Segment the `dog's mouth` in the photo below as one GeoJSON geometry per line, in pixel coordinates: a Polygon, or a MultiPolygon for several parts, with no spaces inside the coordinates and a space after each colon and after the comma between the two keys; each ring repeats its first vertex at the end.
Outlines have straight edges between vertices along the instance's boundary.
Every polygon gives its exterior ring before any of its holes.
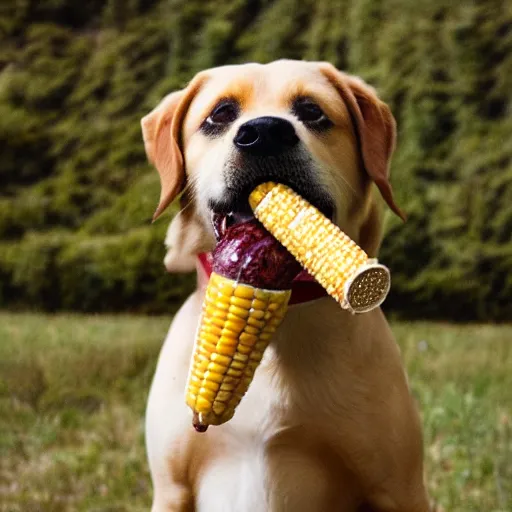
{"type": "Polygon", "coordinates": [[[249,203],[249,196],[256,187],[266,182],[275,182],[289,187],[315,207],[325,216],[331,220],[335,218],[335,202],[326,186],[321,183],[319,171],[315,162],[310,154],[303,145],[297,149],[275,156],[264,156],[244,155],[239,152],[227,163],[223,171],[224,185],[222,196],[215,199],[211,198],[208,205],[212,215],[212,223],[218,240],[225,232],[226,228],[255,218],[249,203]]]}
{"type": "MultiPolygon", "coordinates": [[[[210,202],[211,221],[217,242],[225,235],[227,229],[233,226],[253,220],[255,217],[249,205],[248,200],[249,192],[241,196],[232,194],[233,199],[220,203],[214,202],[210,202]]],[[[334,220],[335,214],[335,209],[332,200],[326,195],[321,194],[312,188],[313,193],[302,193],[303,197],[322,212],[329,220],[334,220]]]]}
{"type": "MultiPolygon", "coordinates": [[[[258,284],[261,288],[274,289],[287,289],[293,280],[313,280],[306,270],[302,270],[299,264],[285,248],[263,226],[255,217],[247,201],[247,205],[240,207],[240,203],[232,203],[233,209],[226,211],[228,205],[224,203],[216,209],[214,203],[211,212],[211,221],[216,240],[216,246],[212,254],[214,271],[223,275],[228,275],[237,279],[246,277],[248,284],[258,284]]],[[[316,207],[329,218],[334,218],[334,208],[328,200],[316,207]]]]}

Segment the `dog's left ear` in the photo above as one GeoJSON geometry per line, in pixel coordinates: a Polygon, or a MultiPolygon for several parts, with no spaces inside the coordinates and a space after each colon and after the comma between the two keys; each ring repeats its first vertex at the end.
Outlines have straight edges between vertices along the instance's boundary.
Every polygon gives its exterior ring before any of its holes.
{"type": "Polygon", "coordinates": [[[389,178],[389,170],[390,160],[396,145],[396,123],[388,106],[378,98],[373,88],[368,85],[358,78],[341,72],[329,63],[319,63],[320,70],[336,88],[344,100],[352,117],[358,137],[363,163],[368,174],[377,186],[382,196],[391,210],[404,220],[406,216],[394,201],[393,193],[389,178]]]}
{"type": "Polygon", "coordinates": [[[170,94],[151,112],[141,120],[142,130],[146,153],[149,160],[157,169],[160,175],[161,187],[160,201],[153,217],[154,221],[183,189],[186,181],[183,153],[181,147],[181,127],[189,106],[205,79],[205,75],[200,72],[185,89],[170,94]]]}

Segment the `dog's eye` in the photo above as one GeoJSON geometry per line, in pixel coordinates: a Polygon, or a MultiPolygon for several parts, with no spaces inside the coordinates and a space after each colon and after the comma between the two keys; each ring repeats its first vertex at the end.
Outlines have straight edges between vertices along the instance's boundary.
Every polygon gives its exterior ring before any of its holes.
{"type": "Polygon", "coordinates": [[[237,119],[239,110],[238,106],[235,102],[229,101],[223,101],[216,106],[210,115],[207,119],[207,122],[214,124],[223,124],[221,125],[230,124],[237,119]]]}
{"type": "Polygon", "coordinates": [[[313,126],[326,125],[321,128],[327,128],[331,123],[321,108],[309,98],[299,98],[294,101],[292,109],[293,114],[301,121],[306,124],[313,126]]]}
{"type": "Polygon", "coordinates": [[[307,122],[315,122],[320,120],[324,115],[324,114],[320,107],[313,103],[305,102],[295,105],[294,109],[298,118],[302,121],[307,122]]]}

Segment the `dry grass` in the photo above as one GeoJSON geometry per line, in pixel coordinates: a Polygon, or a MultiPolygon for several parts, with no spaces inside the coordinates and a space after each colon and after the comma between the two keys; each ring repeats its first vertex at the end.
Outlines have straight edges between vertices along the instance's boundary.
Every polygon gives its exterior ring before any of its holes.
{"type": "MultiPolygon", "coordinates": [[[[151,492],[143,444],[143,416],[146,397],[159,348],[168,327],[169,318],[157,317],[0,314],[0,510],[5,512],[60,511],[82,511],[127,512],[148,510],[151,492]]],[[[394,327],[424,418],[428,476],[432,492],[446,511],[461,512],[475,511],[504,512],[512,509],[512,326],[458,326],[428,323],[395,323],[394,327]]]]}

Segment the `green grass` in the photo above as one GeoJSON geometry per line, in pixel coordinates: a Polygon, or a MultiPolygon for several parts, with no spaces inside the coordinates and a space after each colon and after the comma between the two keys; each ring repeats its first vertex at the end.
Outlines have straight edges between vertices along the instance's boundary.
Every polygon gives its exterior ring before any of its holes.
{"type": "MultiPolygon", "coordinates": [[[[125,512],[148,510],[151,492],[143,442],[143,417],[146,398],[159,349],[169,324],[166,317],[0,314],[0,508],[1,512],[64,511],[92,511],[125,512]]],[[[512,509],[512,326],[458,326],[428,323],[395,323],[394,327],[411,379],[412,386],[423,410],[428,478],[432,493],[446,511],[506,512],[512,509]]]]}

